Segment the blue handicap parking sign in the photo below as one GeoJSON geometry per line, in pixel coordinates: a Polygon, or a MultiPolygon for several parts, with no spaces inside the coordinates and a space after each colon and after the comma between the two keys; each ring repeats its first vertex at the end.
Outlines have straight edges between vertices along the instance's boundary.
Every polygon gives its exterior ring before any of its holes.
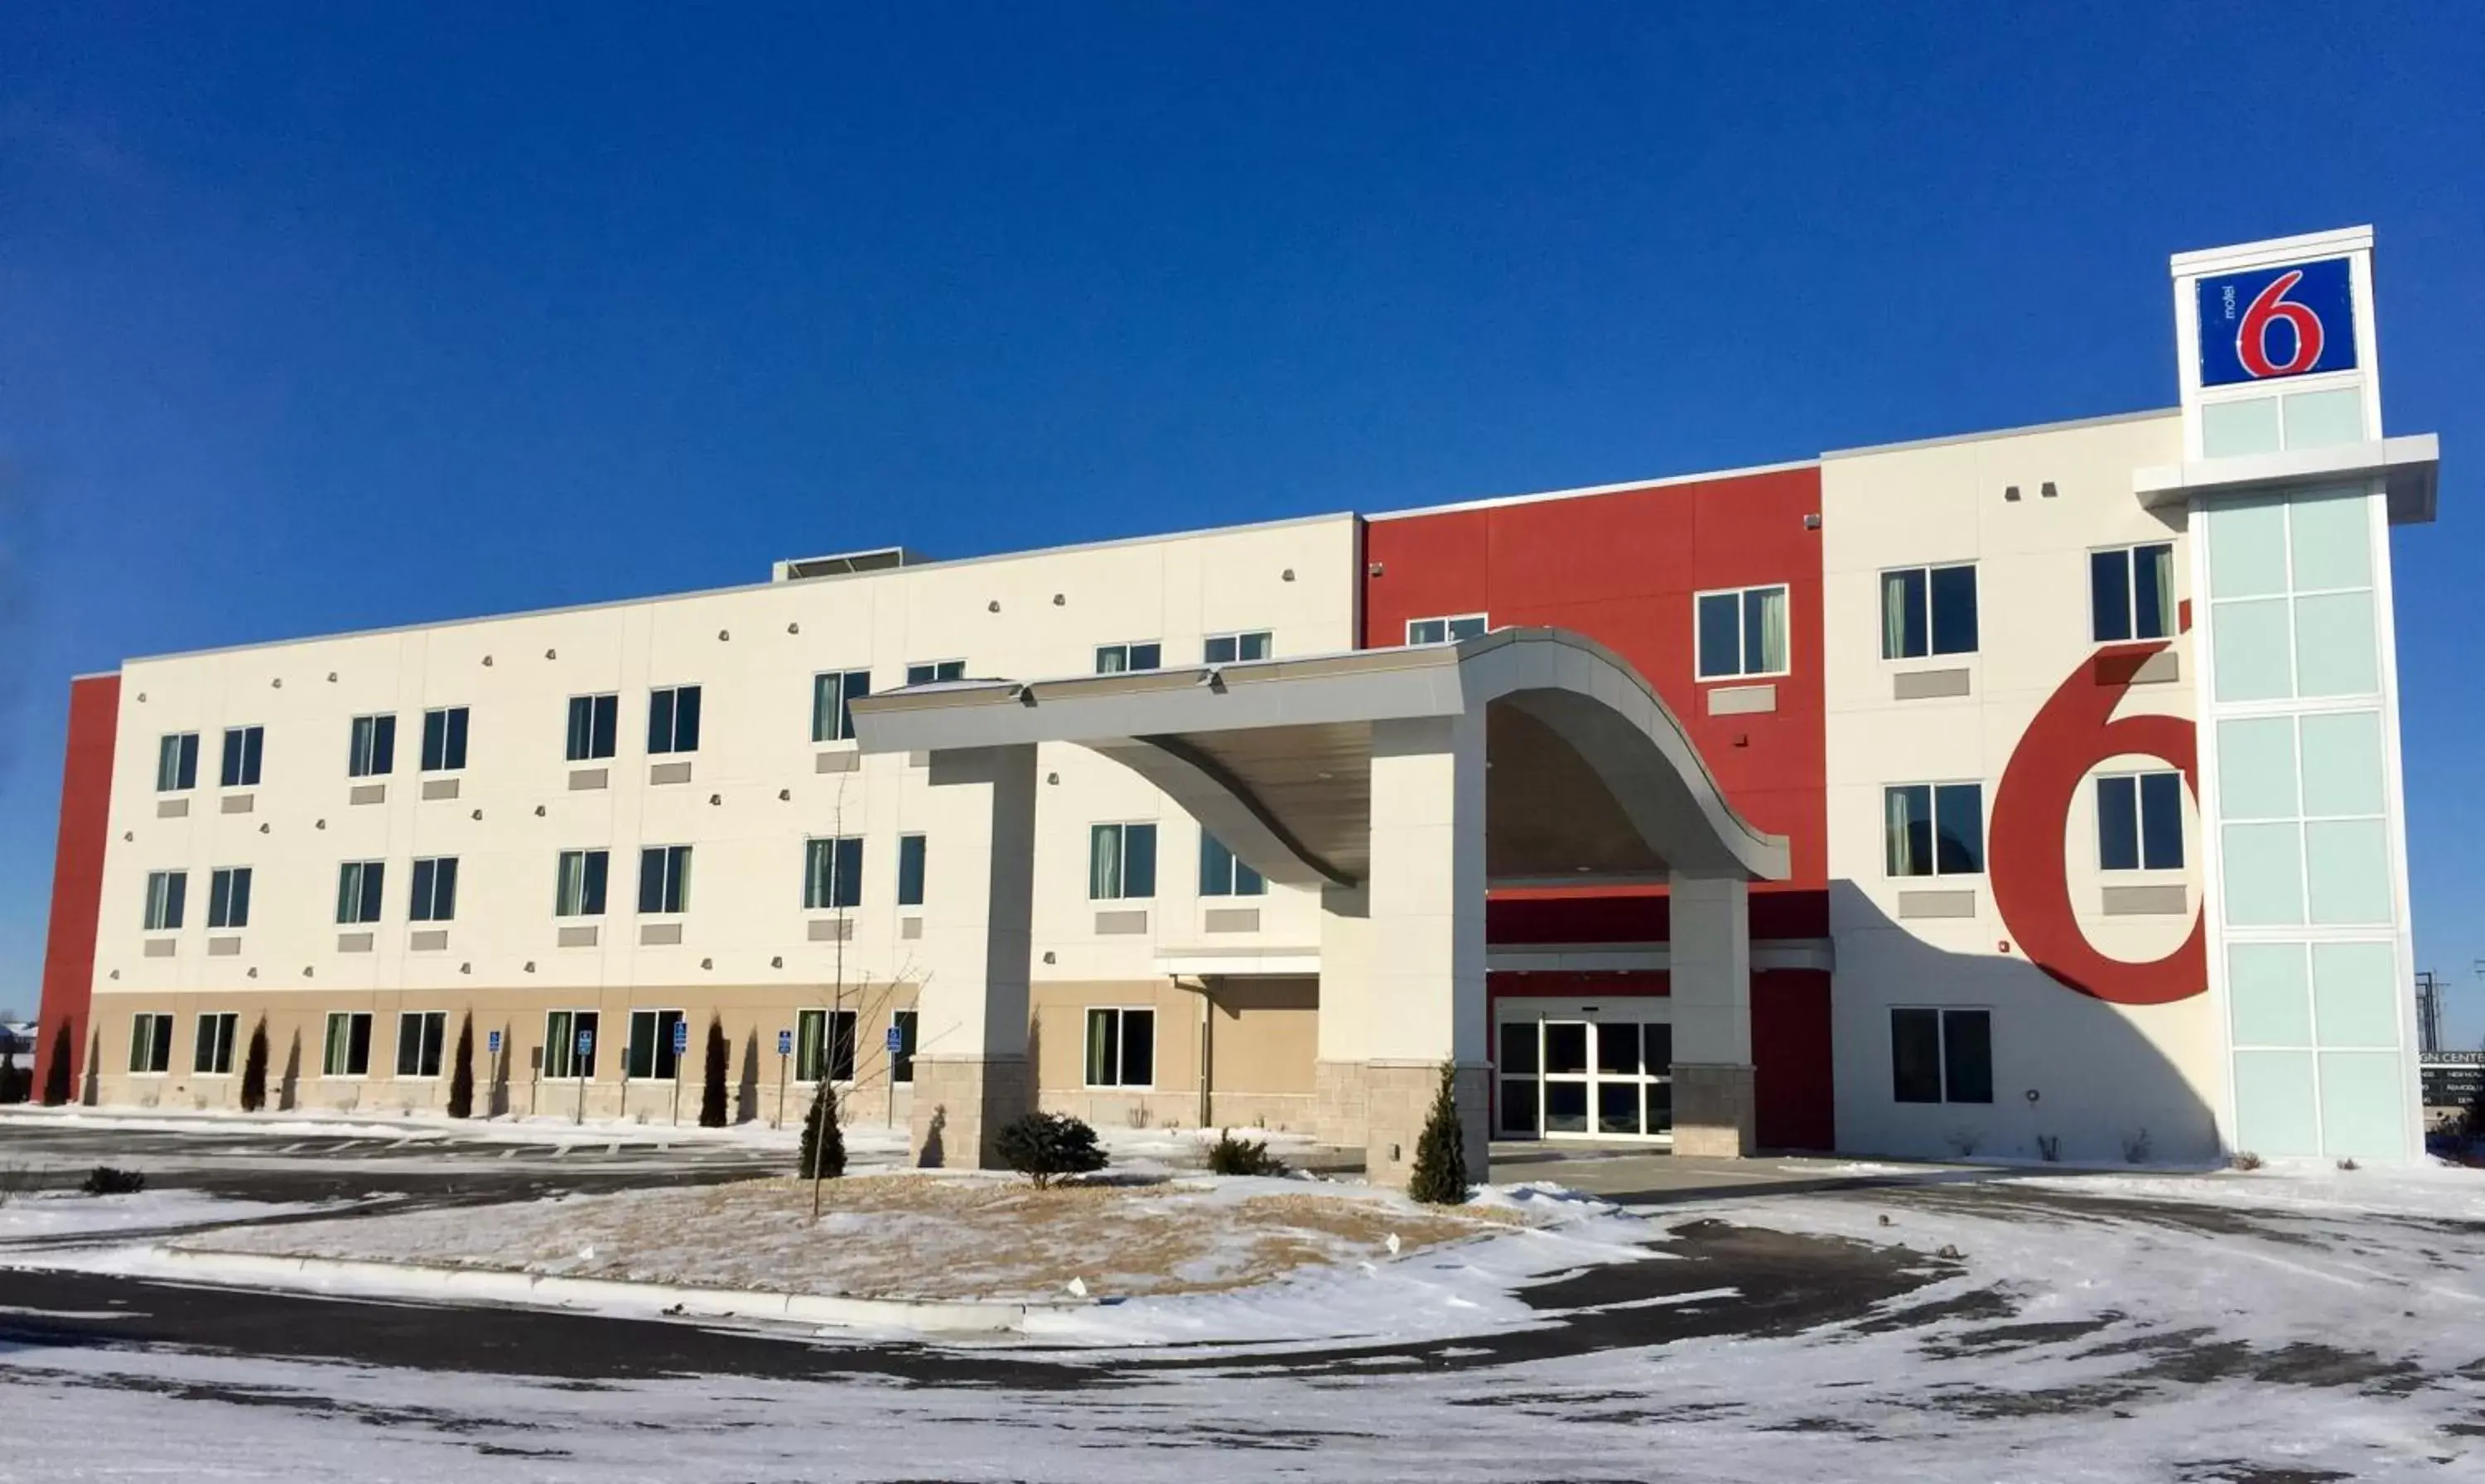
{"type": "Polygon", "coordinates": [[[788,1030],[780,1030],[778,1034],[777,1039],[778,1053],[780,1057],[789,1056],[792,1051],[792,1032],[788,1030]]]}
{"type": "Polygon", "coordinates": [[[496,1029],[487,1033],[487,1053],[496,1055],[500,1052],[502,1041],[502,1033],[496,1029]]]}
{"type": "Polygon", "coordinates": [[[594,1039],[594,1033],[591,1029],[582,1028],[577,1032],[575,1039],[575,1048],[577,1055],[584,1057],[590,1054],[594,1039]]]}
{"type": "Polygon", "coordinates": [[[688,1039],[687,1021],[677,1020],[672,1026],[672,1051],[678,1056],[686,1051],[688,1039]]]}
{"type": "Polygon", "coordinates": [[[901,1052],[903,1044],[901,1029],[895,1025],[890,1025],[885,1033],[885,1048],[891,1053],[901,1052]]]}

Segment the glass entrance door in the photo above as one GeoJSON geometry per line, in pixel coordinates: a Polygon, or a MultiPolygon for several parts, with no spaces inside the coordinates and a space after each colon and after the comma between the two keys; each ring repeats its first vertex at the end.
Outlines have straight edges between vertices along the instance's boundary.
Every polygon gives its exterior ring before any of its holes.
{"type": "Polygon", "coordinates": [[[1671,1136],[1671,1024],[1628,1012],[1609,1013],[1592,1010],[1529,1019],[1506,1018],[1499,1028],[1497,1123],[1503,1137],[1564,1139],[1653,1139],[1671,1136]]]}

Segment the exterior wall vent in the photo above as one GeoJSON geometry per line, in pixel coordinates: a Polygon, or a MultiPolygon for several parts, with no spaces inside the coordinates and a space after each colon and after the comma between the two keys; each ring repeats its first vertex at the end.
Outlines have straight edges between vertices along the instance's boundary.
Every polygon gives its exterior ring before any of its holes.
{"type": "Polygon", "coordinates": [[[772,580],[778,582],[855,575],[922,564],[927,558],[905,547],[888,547],[804,558],[781,560],[775,564],[772,580]]]}

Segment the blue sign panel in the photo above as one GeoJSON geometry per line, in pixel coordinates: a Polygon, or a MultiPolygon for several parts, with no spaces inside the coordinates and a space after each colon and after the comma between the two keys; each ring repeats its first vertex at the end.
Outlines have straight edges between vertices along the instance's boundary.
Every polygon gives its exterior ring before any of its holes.
{"type": "Polygon", "coordinates": [[[901,1052],[903,1048],[902,1033],[899,1027],[892,1025],[885,1032],[885,1044],[887,1051],[893,1054],[901,1052]]]}
{"type": "Polygon", "coordinates": [[[2201,387],[2209,388],[2355,368],[2357,364],[2350,259],[2340,257],[2203,278],[2196,283],[2201,387]]]}
{"type": "Polygon", "coordinates": [[[591,1029],[582,1028],[576,1033],[575,1041],[576,1054],[583,1059],[591,1053],[594,1039],[594,1033],[591,1029]]]}
{"type": "Polygon", "coordinates": [[[777,1037],[778,1054],[781,1057],[789,1056],[792,1051],[793,1035],[790,1030],[780,1030],[777,1037]]]}
{"type": "Polygon", "coordinates": [[[487,1033],[487,1053],[497,1057],[501,1049],[502,1039],[502,1033],[496,1029],[487,1033]]]}
{"type": "Polygon", "coordinates": [[[687,1021],[677,1020],[672,1027],[672,1051],[678,1057],[687,1050],[688,1037],[687,1021]]]}

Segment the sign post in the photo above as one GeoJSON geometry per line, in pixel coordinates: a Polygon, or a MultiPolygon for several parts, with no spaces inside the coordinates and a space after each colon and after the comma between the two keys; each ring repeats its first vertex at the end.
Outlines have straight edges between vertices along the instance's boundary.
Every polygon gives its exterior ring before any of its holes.
{"type": "Polygon", "coordinates": [[[594,1029],[583,1027],[576,1032],[574,1053],[578,1063],[578,1082],[577,1108],[574,1123],[583,1124],[584,1105],[586,1087],[595,1037],[594,1029]]]}
{"type": "Polygon", "coordinates": [[[489,1080],[486,1100],[487,1118],[500,1113],[501,1094],[505,1087],[501,1059],[502,1034],[499,1030],[492,1030],[487,1033],[487,1063],[489,1069],[489,1080]]]}
{"type": "Polygon", "coordinates": [[[678,1127],[679,1095],[682,1077],[682,1063],[687,1051],[688,1039],[687,1017],[675,1021],[672,1027],[671,1042],[674,1061],[674,1072],[672,1082],[671,1122],[678,1127]]]}
{"type": "Polygon", "coordinates": [[[779,1058],[779,1093],[777,1110],[777,1117],[772,1124],[773,1128],[781,1128],[783,1124],[788,1061],[791,1055],[793,1032],[781,1028],[777,1035],[777,1051],[779,1058]]]}
{"type": "Polygon", "coordinates": [[[887,1122],[894,1128],[894,1091],[895,1087],[894,1063],[904,1044],[901,1030],[892,1017],[892,1022],[885,1031],[885,1045],[888,1061],[887,1079],[887,1122]]]}

